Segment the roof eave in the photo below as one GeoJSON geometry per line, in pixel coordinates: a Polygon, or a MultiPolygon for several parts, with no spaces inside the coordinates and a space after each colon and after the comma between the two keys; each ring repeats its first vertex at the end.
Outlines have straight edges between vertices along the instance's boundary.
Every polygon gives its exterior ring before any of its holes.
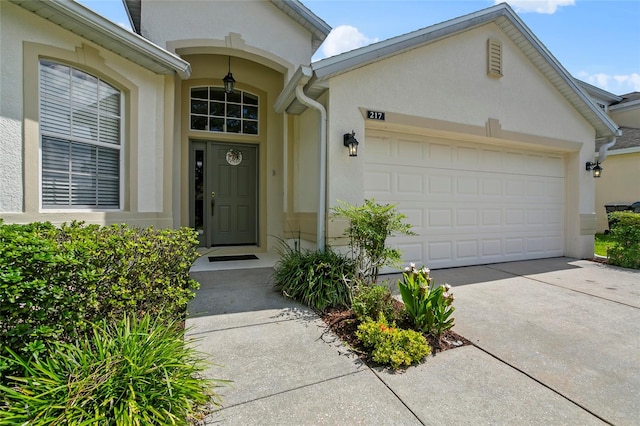
{"type": "Polygon", "coordinates": [[[37,2],[26,0],[9,0],[14,3],[46,19],[50,20],[58,25],[83,37],[125,58],[158,74],[171,74],[176,73],[183,79],[189,78],[191,71],[189,63],[142,37],[125,29],[78,3],[70,0],[52,0],[37,2]]]}
{"type": "MultiPolygon", "coordinates": [[[[595,123],[578,108],[572,100],[568,99],[585,118],[592,124],[596,131],[596,139],[618,136],[622,134],[617,125],[601,108],[597,106],[588,94],[582,89],[571,75],[549,51],[544,45],[529,29],[519,17],[508,5],[505,9],[506,14],[511,18],[512,22],[530,43],[535,47],[538,52],[560,76],[565,83],[569,86],[578,97],[594,114],[603,126],[598,125],[599,123],[595,123]]],[[[567,94],[562,94],[567,98],[567,94]]]]}
{"type": "MultiPolygon", "coordinates": [[[[604,138],[619,135],[618,126],[604,113],[578,85],[573,78],[528,28],[515,12],[505,2],[492,7],[431,26],[423,29],[315,62],[311,64],[319,82],[378,60],[396,55],[423,45],[434,42],[457,33],[471,29],[492,22],[498,24],[506,22],[516,28],[525,39],[560,78],[569,90],[570,94],[556,85],[556,87],[578,111],[596,130],[596,138],[604,138]]],[[[550,75],[537,64],[534,58],[528,57],[551,81],[550,75]]]]}
{"type": "Polygon", "coordinates": [[[295,90],[297,86],[306,84],[313,76],[313,72],[310,66],[299,66],[291,78],[274,103],[274,110],[278,113],[288,112],[289,108],[296,102],[296,97],[295,90]]]}
{"type": "Polygon", "coordinates": [[[427,43],[431,43],[455,33],[467,30],[484,24],[499,17],[506,4],[500,5],[440,23],[402,35],[341,54],[314,62],[312,66],[319,80],[325,79],[368,64],[381,59],[397,55],[427,43]]]}
{"type": "Polygon", "coordinates": [[[623,97],[614,94],[600,88],[578,79],[575,79],[578,84],[585,91],[589,94],[591,94],[605,100],[615,103],[622,101],[623,97]]]}
{"type": "Polygon", "coordinates": [[[619,112],[633,109],[640,108],[640,99],[634,101],[621,103],[619,104],[609,106],[609,110],[612,111],[619,112]]]}
{"type": "Polygon", "coordinates": [[[273,4],[284,12],[294,20],[300,24],[312,34],[313,45],[312,50],[313,54],[319,48],[330,32],[331,28],[326,22],[316,15],[299,1],[297,0],[270,0],[273,4]]]}

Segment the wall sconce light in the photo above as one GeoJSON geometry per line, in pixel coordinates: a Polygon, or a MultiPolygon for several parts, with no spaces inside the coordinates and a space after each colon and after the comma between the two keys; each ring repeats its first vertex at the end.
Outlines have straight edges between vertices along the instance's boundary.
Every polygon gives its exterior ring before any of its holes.
{"type": "Polygon", "coordinates": [[[230,70],[230,57],[229,55],[228,64],[228,73],[223,79],[225,92],[228,94],[232,94],[234,91],[234,87],[236,80],[234,79],[232,74],[230,70]]]}
{"type": "Polygon", "coordinates": [[[593,171],[593,177],[596,178],[600,178],[601,176],[602,170],[603,170],[598,161],[594,162],[587,162],[586,165],[586,170],[589,171],[593,171]]]}
{"type": "Polygon", "coordinates": [[[356,157],[357,155],[357,147],[359,143],[355,138],[355,133],[353,130],[351,133],[347,133],[343,135],[343,140],[344,146],[348,147],[349,155],[351,157],[356,157]]]}

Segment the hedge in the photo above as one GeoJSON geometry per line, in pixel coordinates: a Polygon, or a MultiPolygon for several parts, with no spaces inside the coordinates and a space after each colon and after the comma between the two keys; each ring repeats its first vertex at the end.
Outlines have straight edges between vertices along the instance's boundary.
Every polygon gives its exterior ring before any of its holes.
{"type": "MultiPolygon", "coordinates": [[[[141,229],[120,225],[104,227],[75,222],[56,227],[49,223],[33,223],[25,225],[4,224],[0,221],[0,336],[0,357],[6,357],[8,348],[20,355],[30,355],[45,351],[51,341],[74,341],[90,328],[90,323],[104,320],[115,322],[130,314],[140,317],[146,314],[169,320],[184,318],[187,303],[194,297],[199,284],[189,277],[190,266],[197,257],[196,247],[197,237],[192,229],[184,228],[175,230],[141,229]]],[[[0,358],[0,370],[7,367],[0,358]]]]}
{"type": "Polygon", "coordinates": [[[631,212],[621,211],[609,213],[610,223],[615,223],[610,232],[611,240],[616,243],[608,249],[607,254],[610,264],[631,268],[640,269],[640,214],[631,212]]]}

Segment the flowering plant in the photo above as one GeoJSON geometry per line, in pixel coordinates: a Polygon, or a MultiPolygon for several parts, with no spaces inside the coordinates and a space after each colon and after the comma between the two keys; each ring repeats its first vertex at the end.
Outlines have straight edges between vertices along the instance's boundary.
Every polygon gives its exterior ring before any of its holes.
{"type": "Polygon", "coordinates": [[[429,269],[425,267],[416,270],[415,264],[411,263],[405,270],[403,274],[403,279],[398,281],[398,285],[406,311],[417,329],[423,332],[432,334],[439,338],[443,332],[453,327],[454,320],[451,315],[455,309],[452,305],[454,298],[449,284],[436,286],[435,282],[429,275],[429,269]]]}

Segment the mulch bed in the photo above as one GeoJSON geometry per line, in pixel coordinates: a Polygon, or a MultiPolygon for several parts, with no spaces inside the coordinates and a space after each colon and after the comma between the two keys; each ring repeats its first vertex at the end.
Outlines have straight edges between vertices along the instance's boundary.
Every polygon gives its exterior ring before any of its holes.
{"type": "MultiPolygon", "coordinates": [[[[351,310],[344,308],[330,309],[321,315],[321,317],[331,331],[347,344],[358,357],[369,366],[378,366],[370,357],[368,352],[357,337],[356,333],[359,322],[351,310]]],[[[432,335],[425,335],[428,343],[432,349],[431,355],[434,356],[439,353],[448,350],[473,344],[470,341],[451,330],[447,330],[441,337],[440,341],[432,335]]],[[[397,323],[398,328],[411,329],[411,324],[397,323]]],[[[394,307],[401,308],[402,304],[398,301],[394,301],[394,307]]]]}

